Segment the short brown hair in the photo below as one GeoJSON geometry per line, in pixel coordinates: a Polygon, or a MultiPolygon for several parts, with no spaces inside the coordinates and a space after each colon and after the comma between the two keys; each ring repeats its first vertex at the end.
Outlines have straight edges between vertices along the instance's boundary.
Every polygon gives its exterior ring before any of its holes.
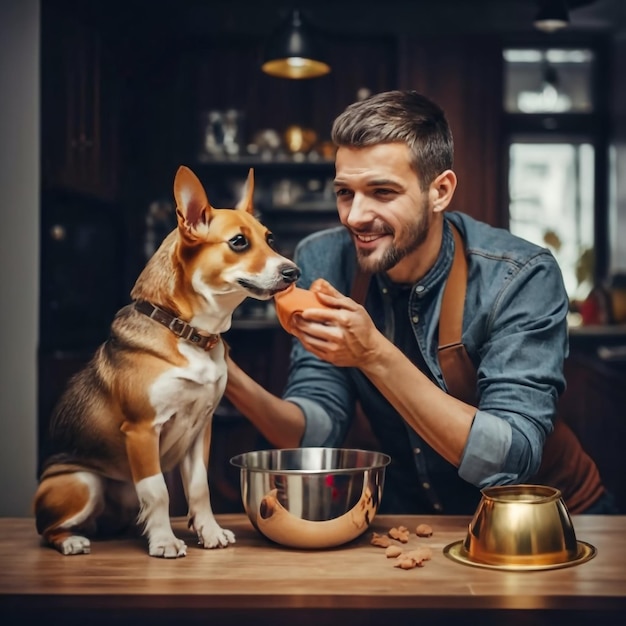
{"type": "Polygon", "coordinates": [[[355,147],[365,147],[383,143],[404,142],[411,152],[411,165],[418,175],[422,189],[426,189],[437,176],[444,171],[452,168],[454,148],[452,134],[443,111],[437,104],[415,91],[409,90],[403,91],[395,90],[376,94],[348,106],[334,121],[331,132],[332,141],[338,146],[355,147]]]}

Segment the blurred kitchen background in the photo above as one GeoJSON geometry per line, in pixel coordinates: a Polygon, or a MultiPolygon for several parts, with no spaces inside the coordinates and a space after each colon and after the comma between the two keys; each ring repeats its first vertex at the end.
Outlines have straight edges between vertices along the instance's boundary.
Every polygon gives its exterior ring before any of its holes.
{"type": "MultiPolygon", "coordinates": [[[[566,365],[569,385],[560,410],[576,430],[626,512],[626,465],[620,443],[626,435],[626,165],[626,4],[618,0],[390,0],[372,3],[350,0],[255,1],[251,0],[29,0],[25,3],[7,0],[2,68],[11,74],[23,48],[38,50],[35,70],[39,136],[33,180],[38,180],[36,212],[38,235],[38,307],[34,361],[35,415],[28,414],[36,439],[32,479],[46,447],[45,429],[50,412],[67,379],[105,338],[114,312],[129,300],[129,291],[142,266],[174,224],[172,181],[179,164],[190,166],[203,181],[214,206],[229,206],[236,202],[249,167],[255,167],[257,209],[287,255],[304,234],[337,223],[331,186],[334,153],[328,137],[332,120],[348,103],[386,89],[413,88],[431,97],[445,109],[455,138],[458,187],[452,207],[551,248],[561,266],[571,302],[571,354],[566,365]],[[298,21],[331,71],[316,77],[292,78],[267,74],[260,68],[279,31],[298,21]],[[22,23],[30,26],[30,44],[20,39],[22,23]]],[[[289,339],[277,325],[271,304],[244,303],[228,336],[236,360],[263,384],[279,394],[285,378],[289,339]]],[[[229,456],[264,444],[259,435],[224,403],[220,412],[212,457],[213,497],[218,511],[240,510],[237,475],[228,468],[229,456]]],[[[13,159],[7,150],[2,174],[15,178],[13,159]]],[[[19,261],[7,253],[2,272],[19,261]]],[[[17,208],[4,206],[3,217],[17,208]]]]}

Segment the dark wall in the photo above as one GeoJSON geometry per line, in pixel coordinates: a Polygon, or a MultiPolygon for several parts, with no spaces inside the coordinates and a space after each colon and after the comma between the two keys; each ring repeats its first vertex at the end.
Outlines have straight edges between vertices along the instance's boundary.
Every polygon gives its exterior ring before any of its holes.
{"type": "MultiPolygon", "coordinates": [[[[303,4],[327,26],[326,43],[332,73],[306,82],[271,78],[260,71],[259,64],[265,39],[290,3],[184,1],[177,2],[42,0],[42,132],[40,376],[39,402],[41,451],[45,448],[45,427],[50,411],[67,378],[106,337],[113,312],[129,299],[130,288],[146,261],[146,228],[151,207],[162,207],[166,215],[159,238],[173,225],[172,185],[177,166],[185,164],[198,172],[217,207],[234,203],[236,183],[246,174],[250,162],[201,163],[199,151],[202,138],[201,115],[209,110],[237,109],[243,114],[242,146],[254,141],[257,131],[270,128],[280,135],[293,123],[314,130],[319,141],[327,140],[333,118],[365,88],[372,92],[398,88],[418,89],[435,100],[446,110],[455,138],[458,189],[452,207],[498,226],[506,226],[506,158],[503,153],[502,94],[502,43],[515,30],[515,42],[531,35],[529,9],[518,19],[521,2],[442,0],[438,3],[389,1],[373,8],[365,2],[307,2],[303,4]]],[[[256,163],[256,199],[268,222],[291,247],[297,238],[337,218],[331,201],[313,211],[272,212],[267,190],[279,179],[323,185],[334,173],[332,158],[320,162],[256,163]]],[[[240,365],[271,390],[279,393],[285,376],[288,344],[280,328],[250,324],[246,330],[234,330],[231,342],[240,365]]],[[[626,65],[623,42],[617,39],[613,115],[618,162],[623,169],[625,139],[623,70],[626,65]]],[[[224,447],[219,458],[242,451],[231,447],[259,445],[257,436],[238,421],[243,433],[222,433],[230,447],[224,447]]],[[[236,475],[217,475],[223,510],[237,505],[236,475]]]]}

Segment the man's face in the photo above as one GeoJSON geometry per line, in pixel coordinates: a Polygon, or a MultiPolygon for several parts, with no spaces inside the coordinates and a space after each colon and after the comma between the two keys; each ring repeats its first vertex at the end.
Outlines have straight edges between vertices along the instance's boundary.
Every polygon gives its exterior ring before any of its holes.
{"type": "Polygon", "coordinates": [[[361,148],[339,147],[336,157],[336,174],[334,184],[340,221],[351,232],[360,266],[369,272],[383,272],[391,269],[416,250],[427,238],[431,221],[431,211],[427,192],[421,190],[417,174],[411,167],[408,147],[403,143],[390,143],[361,148]]]}

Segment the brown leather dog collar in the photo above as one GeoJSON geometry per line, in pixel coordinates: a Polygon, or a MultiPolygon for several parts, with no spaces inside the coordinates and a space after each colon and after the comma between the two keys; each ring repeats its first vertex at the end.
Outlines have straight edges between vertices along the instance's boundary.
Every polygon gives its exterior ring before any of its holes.
{"type": "Polygon", "coordinates": [[[134,305],[137,310],[166,327],[177,336],[184,339],[201,348],[207,351],[212,349],[219,341],[219,335],[215,334],[207,335],[203,333],[183,320],[160,308],[146,301],[137,301],[134,305]]]}

